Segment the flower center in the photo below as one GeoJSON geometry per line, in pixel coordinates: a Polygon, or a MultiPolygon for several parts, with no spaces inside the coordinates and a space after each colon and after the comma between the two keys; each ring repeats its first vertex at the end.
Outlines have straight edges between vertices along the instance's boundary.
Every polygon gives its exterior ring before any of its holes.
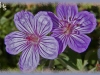
{"type": "Polygon", "coordinates": [[[73,27],[71,24],[67,24],[64,28],[64,33],[68,35],[72,33],[73,27]]]}
{"type": "Polygon", "coordinates": [[[34,44],[38,44],[39,40],[39,37],[35,36],[37,35],[30,34],[32,35],[29,35],[26,37],[27,41],[33,43],[34,44]]]}

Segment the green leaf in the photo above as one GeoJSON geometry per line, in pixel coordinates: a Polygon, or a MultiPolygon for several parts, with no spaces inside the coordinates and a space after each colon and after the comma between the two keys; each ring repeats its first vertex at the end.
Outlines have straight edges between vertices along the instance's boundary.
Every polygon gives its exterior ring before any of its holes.
{"type": "Polygon", "coordinates": [[[67,66],[67,67],[69,70],[73,72],[74,71],[79,71],[75,69],[68,65],[67,66]]]}
{"type": "Polygon", "coordinates": [[[65,61],[69,61],[69,57],[63,53],[61,54],[60,54],[59,58],[61,58],[65,60],[65,61]]]}
{"type": "Polygon", "coordinates": [[[83,65],[84,67],[88,64],[88,60],[84,60],[84,64],[83,65]]]}
{"type": "Polygon", "coordinates": [[[71,68],[75,70],[78,70],[77,66],[73,63],[75,62],[68,61],[66,62],[67,64],[67,69],[71,70],[69,68],[71,68]],[[70,66],[71,67],[69,67],[69,66],[70,66]]]}
{"type": "Polygon", "coordinates": [[[77,66],[79,70],[83,70],[83,68],[82,59],[77,59],[77,66]]]}
{"type": "Polygon", "coordinates": [[[54,65],[59,65],[60,63],[56,58],[54,61],[54,65]]]}
{"type": "Polygon", "coordinates": [[[58,62],[59,61],[65,68],[66,66],[67,65],[65,61],[60,58],[57,58],[58,62]]]}
{"type": "Polygon", "coordinates": [[[11,14],[11,11],[9,10],[7,10],[4,14],[3,16],[5,17],[11,14]]]}
{"type": "Polygon", "coordinates": [[[2,25],[9,20],[5,17],[2,17],[0,22],[1,22],[2,25]]]}

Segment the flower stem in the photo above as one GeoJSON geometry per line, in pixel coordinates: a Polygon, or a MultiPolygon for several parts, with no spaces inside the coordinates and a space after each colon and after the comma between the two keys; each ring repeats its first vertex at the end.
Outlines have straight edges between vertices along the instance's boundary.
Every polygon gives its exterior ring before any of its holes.
{"type": "Polygon", "coordinates": [[[53,65],[54,60],[50,60],[48,67],[48,69],[51,69],[53,65]]]}

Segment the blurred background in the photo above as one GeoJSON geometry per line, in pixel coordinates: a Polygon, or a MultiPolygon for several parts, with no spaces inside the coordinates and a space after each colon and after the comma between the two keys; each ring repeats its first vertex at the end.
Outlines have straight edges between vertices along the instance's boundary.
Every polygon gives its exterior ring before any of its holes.
{"type": "MultiPolygon", "coordinates": [[[[88,11],[94,14],[95,14],[95,16],[97,20],[97,25],[96,29],[91,33],[87,35],[92,39],[90,44],[88,48],[85,52],[80,54],[75,52],[69,48],[67,47],[64,53],[60,54],[55,60],[51,60],[43,59],[43,57],[40,61],[40,64],[38,66],[36,70],[41,71],[45,70],[62,71],[97,71],[99,68],[96,66],[99,64],[99,60],[97,54],[97,53],[99,46],[100,29],[100,4],[86,3],[77,3],[79,11],[86,10],[84,11],[88,11]]],[[[13,19],[14,19],[14,14],[19,11],[23,10],[27,10],[31,12],[35,15],[37,12],[42,11],[50,11],[55,13],[56,14],[55,8],[56,10],[57,3],[35,3],[29,4],[31,3],[26,4],[14,3],[4,3],[6,6],[6,11],[5,9],[1,7],[0,10],[0,70],[5,70],[9,71],[7,70],[19,71],[18,64],[19,59],[20,55],[21,54],[15,55],[11,55],[6,52],[5,47],[4,40],[5,36],[11,32],[15,31],[18,29],[15,26],[13,19]]]]}

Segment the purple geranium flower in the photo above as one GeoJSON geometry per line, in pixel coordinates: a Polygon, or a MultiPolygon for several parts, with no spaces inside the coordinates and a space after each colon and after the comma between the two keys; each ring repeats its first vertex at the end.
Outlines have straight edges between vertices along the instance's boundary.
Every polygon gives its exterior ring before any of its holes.
{"type": "Polygon", "coordinates": [[[52,18],[52,21],[54,21],[54,27],[52,32],[52,36],[56,38],[58,41],[60,45],[58,46],[60,46],[59,49],[59,53],[63,52],[65,49],[67,45],[73,50],[76,52],[81,53],[85,51],[88,47],[91,40],[91,39],[85,34],[90,33],[95,29],[96,25],[96,19],[94,15],[92,13],[85,11],[78,12],[78,8],[77,5],[73,4],[60,4],[57,6],[56,13],[57,11],[57,16],[56,16],[52,13],[50,13],[48,14],[52,17],[56,17],[55,18],[56,19],[52,18]]]}
{"type": "Polygon", "coordinates": [[[14,17],[14,21],[19,31],[16,31],[9,34],[5,37],[6,51],[9,53],[14,55],[17,54],[22,51],[22,54],[19,61],[19,66],[22,71],[31,71],[36,68],[39,63],[40,55],[45,58],[49,59],[53,59],[57,57],[58,53],[58,50],[59,46],[57,41],[54,37],[50,36],[45,36],[52,30],[53,24],[50,17],[48,16],[48,12],[44,12],[42,11],[38,13],[34,16],[30,12],[26,11],[22,11],[17,13],[16,13],[14,17]]]}

